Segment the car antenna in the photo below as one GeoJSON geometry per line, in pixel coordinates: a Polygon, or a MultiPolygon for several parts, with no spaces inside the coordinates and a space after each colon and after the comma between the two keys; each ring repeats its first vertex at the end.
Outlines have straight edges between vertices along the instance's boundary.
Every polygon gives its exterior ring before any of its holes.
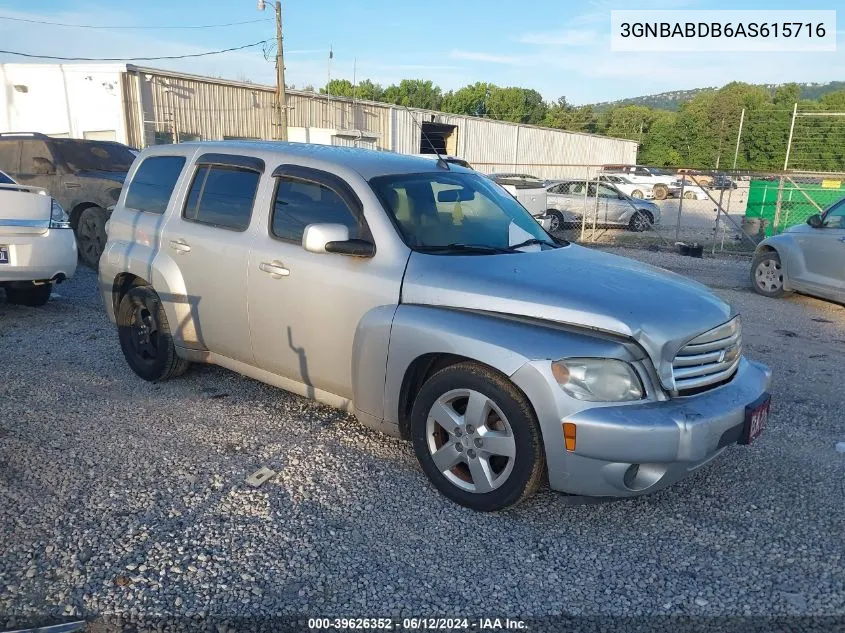
{"type": "Polygon", "coordinates": [[[434,145],[412,112],[404,103],[403,106],[409,114],[414,122],[420,130],[422,135],[428,143],[430,148],[434,151],[438,158],[437,165],[442,168],[450,170],[449,164],[434,145]]]}

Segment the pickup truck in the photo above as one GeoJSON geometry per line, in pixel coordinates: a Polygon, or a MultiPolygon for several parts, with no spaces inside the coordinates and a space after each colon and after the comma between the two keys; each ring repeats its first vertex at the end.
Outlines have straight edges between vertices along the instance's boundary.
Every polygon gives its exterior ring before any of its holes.
{"type": "Polygon", "coordinates": [[[20,184],[0,170],[0,288],[4,289],[8,303],[34,307],[44,305],[49,300],[53,286],[73,276],[77,265],[77,250],[69,219],[61,205],[40,188],[20,184]]]}
{"type": "Polygon", "coordinates": [[[770,370],[743,357],[740,318],[733,309],[696,282],[632,261],[552,238],[516,200],[484,176],[459,166],[399,154],[317,145],[233,141],[161,146],[145,149],[134,163],[111,219],[99,270],[101,295],[129,368],[146,381],[162,381],[184,373],[191,362],[216,364],[264,382],[354,413],[363,424],[410,441],[423,471],[437,489],[454,502],[485,512],[513,506],[547,482],[552,489],[580,496],[623,497],[658,491],[706,464],[733,445],[748,444],[760,435],[768,417],[770,370]]]}

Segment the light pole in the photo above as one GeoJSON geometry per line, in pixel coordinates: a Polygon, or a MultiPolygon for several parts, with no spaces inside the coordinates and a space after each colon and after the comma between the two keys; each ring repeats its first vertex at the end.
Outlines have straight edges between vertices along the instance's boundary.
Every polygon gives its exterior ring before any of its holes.
{"type": "MultiPolygon", "coordinates": [[[[279,130],[277,135],[280,140],[287,141],[288,137],[287,113],[284,71],[281,1],[279,0],[274,1],[276,24],[276,46],[277,50],[276,57],[276,100],[275,107],[278,113],[278,120],[279,130]]],[[[257,9],[264,11],[266,4],[265,0],[258,0],[257,9]]]]}

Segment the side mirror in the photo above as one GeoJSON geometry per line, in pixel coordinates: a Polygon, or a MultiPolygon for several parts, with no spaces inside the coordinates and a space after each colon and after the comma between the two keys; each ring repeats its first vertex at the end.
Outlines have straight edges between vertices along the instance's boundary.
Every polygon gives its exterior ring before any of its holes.
{"type": "Polygon", "coordinates": [[[332,253],[350,255],[362,257],[372,257],[375,253],[375,245],[365,240],[355,239],[349,239],[349,228],[343,224],[326,223],[322,224],[311,224],[306,227],[303,235],[302,246],[307,251],[315,253],[332,253]]]}
{"type": "Polygon", "coordinates": [[[814,228],[821,228],[823,225],[822,215],[818,214],[814,214],[807,218],[807,224],[814,228]]]}
{"type": "Polygon", "coordinates": [[[39,157],[33,157],[33,163],[34,173],[37,175],[51,175],[56,173],[55,164],[47,158],[39,157]]]}

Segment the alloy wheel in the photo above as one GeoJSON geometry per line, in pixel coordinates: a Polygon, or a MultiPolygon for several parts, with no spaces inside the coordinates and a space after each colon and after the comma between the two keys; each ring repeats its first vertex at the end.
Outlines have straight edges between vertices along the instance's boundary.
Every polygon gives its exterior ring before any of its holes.
{"type": "Polygon", "coordinates": [[[426,424],[426,439],[429,452],[436,467],[450,483],[466,491],[481,494],[497,489],[505,483],[512,472],[516,453],[516,444],[511,426],[507,418],[495,402],[480,392],[470,389],[456,389],[446,393],[436,400],[429,412],[426,424]]]}

